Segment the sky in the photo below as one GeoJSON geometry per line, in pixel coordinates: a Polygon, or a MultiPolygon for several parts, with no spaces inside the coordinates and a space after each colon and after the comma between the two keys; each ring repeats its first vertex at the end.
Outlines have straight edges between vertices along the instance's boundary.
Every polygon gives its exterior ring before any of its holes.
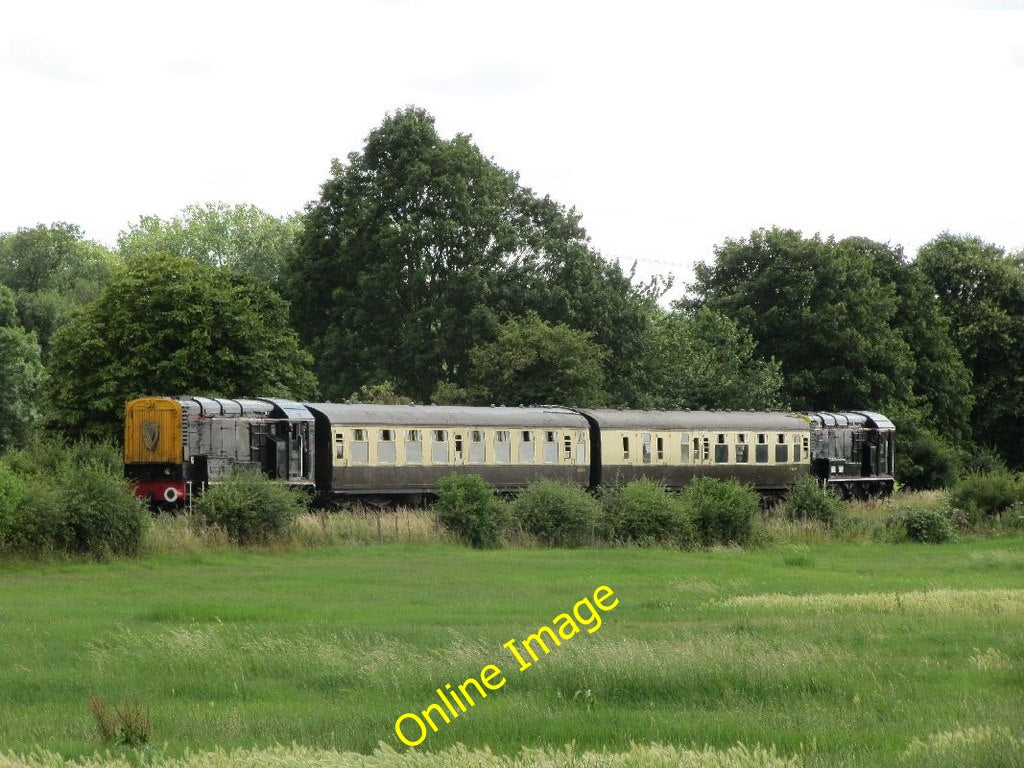
{"type": "Polygon", "coordinates": [[[521,184],[577,210],[596,250],[645,276],[673,274],[679,293],[697,261],[712,261],[716,245],[770,225],[841,237],[857,235],[903,247],[908,255],[942,231],[973,234],[1011,250],[1024,250],[1024,208],[1019,190],[1024,176],[1024,0],[862,0],[673,2],[389,0],[370,2],[104,2],[0,2],[0,233],[57,221],[76,223],[92,239],[114,247],[118,234],[145,214],[171,218],[189,203],[251,203],[276,216],[288,215],[317,198],[333,158],[344,159],[388,113],[412,104],[431,112],[443,137],[465,132],[499,166],[520,173],[521,184]]]}

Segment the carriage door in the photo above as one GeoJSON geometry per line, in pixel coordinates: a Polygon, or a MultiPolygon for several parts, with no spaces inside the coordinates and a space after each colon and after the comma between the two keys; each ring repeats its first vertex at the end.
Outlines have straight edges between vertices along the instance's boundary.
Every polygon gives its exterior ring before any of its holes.
{"type": "Polygon", "coordinates": [[[692,434],[692,459],[694,465],[707,465],[711,464],[711,438],[708,432],[701,431],[692,434]]]}

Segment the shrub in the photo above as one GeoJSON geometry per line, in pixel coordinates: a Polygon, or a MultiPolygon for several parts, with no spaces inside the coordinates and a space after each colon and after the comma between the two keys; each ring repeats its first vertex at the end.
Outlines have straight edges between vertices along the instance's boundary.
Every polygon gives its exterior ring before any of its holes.
{"type": "Polygon", "coordinates": [[[307,507],[308,500],[301,491],[294,490],[268,478],[259,471],[246,469],[237,471],[223,481],[212,485],[201,496],[196,506],[197,517],[199,521],[222,527],[232,541],[244,545],[267,542],[272,538],[290,533],[297,515],[307,507]]]}
{"type": "Polygon", "coordinates": [[[976,473],[963,478],[955,485],[950,493],[950,502],[973,518],[979,515],[995,516],[1012,507],[1016,502],[1024,500],[1024,485],[1020,478],[1005,470],[999,470],[989,473],[976,473]]]}
{"type": "Polygon", "coordinates": [[[900,537],[923,543],[942,543],[954,539],[953,527],[949,519],[942,511],[934,509],[917,509],[897,512],[889,519],[888,526],[900,537]]]}
{"type": "Polygon", "coordinates": [[[99,559],[111,554],[132,555],[137,554],[149,517],[148,512],[121,477],[122,467],[115,448],[109,445],[84,442],[70,443],[58,438],[44,437],[32,441],[26,448],[8,455],[5,459],[8,469],[19,475],[21,484],[31,488],[14,508],[6,511],[0,529],[0,541],[5,551],[34,556],[55,552],[90,555],[99,559]]]}
{"type": "Polygon", "coordinates": [[[504,523],[504,518],[502,506],[487,483],[478,475],[468,475],[452,474],[440,480],[438,486],[438,499],[435,505],[440,523],[463,541],[476,548],[494,548],[500,546],[504,523]]]}
{"type": "Polygon", "coordinates": [[[669,543],[684,547],[692,547],[697,541],[696,529],[689,510],[677,494],[668,491],[663,485],[647,479],[637,479],[623,486],[617,486],[605,489],[601,497],[605,535],[612,541],[643,543],[669,543]]]}
{"type": "Polygon", "coordinates": [[[88,464],[77,466],[68,463],[63,466],[58,477],[58,490],[61,504],[66,516],[67,532],[63,542],[69,552],[103,557],[109,554],[136,555],[149,518],[149,513],[143,502],[135,497],[127,483],[121,478],[111,475],[107,468],[99,464],[88,464]]]}
{"type": "Polygon", "coordinates": [[[785,516],[792,520],[816,520],[827,525],[832,525],[840,518],[846,507],[843,501],[834,493],[820,484],[817,479],[811,476],[806,476],[789,489],[788,496],[783,508],[785,516]]]}
{"type": "Polygon", "coordinates": [[[21,481],[4,463],[0,462],[0,542],[4,541],[5,531],[16,511],[24,499],[24,488],[21,481]]]}
{"type": "Polygon", "coordinates": [[[682,499],[691,511],[701,542],[706,546],[731,543],[741,545],[747,542],[753,529],[753,520],[760,507],[759,497],[751,488],[731,480],[722,481],[711,478],[698,477],[683,490],[682,499]]]}
{"type": "Polygon", "coordinates": [[[600,503],[584,490],[573,485],[543,479],[532,483],[518,495],[511,505],[512,514],[526,532],[536,537],[538,541],[547,546],[574,547],[586,545],[593,542],[596,527],[601,515],[600,503]]]}

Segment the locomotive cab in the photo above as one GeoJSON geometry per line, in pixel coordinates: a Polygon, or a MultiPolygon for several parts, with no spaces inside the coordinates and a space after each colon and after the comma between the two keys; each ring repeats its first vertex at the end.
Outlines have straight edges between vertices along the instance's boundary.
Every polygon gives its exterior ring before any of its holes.
{"type": "Polygon", "coordinates": [[[811,422],[812,473],[824,484],[846,498],[867,498],[891,493],[894,485],[894,439],[895,427],[889,419],[879,413],[865,412],[816,412],[807,414],[811,422]]]}

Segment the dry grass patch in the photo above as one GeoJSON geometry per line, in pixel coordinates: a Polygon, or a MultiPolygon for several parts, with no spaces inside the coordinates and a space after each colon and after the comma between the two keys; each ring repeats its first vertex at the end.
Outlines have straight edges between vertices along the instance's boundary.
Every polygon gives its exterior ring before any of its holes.
{"type": "Polygon", "coordinates": [[[883,593],[825,594],[793,595],[776,593],[740,596],[724,600],[719,604],[730,607],[778,609],[830,613],[856,611],[886,613],[905,613],[923,616],[986,615],[1018,616],[1024,614],[1024,589],[934,589],[936,590],[883,593]]]}

